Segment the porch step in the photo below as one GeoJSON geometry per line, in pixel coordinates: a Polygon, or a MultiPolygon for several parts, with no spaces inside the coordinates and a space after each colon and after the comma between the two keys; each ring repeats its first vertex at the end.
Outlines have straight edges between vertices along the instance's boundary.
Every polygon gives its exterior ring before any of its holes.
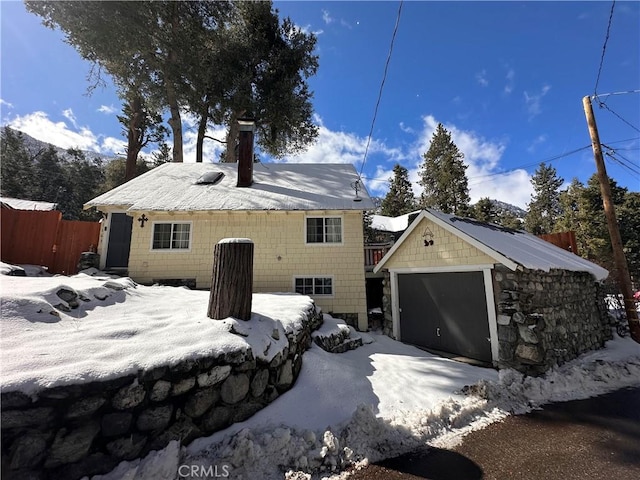
{"type": "Polygon", "coordinates": [[[323,324],[319,329],[312,333],[312,338],[317,345],[324,350],[331,353],[343,353],[350,350],[353,350],[363,345],[363,338],[354,328],[346,324],[343,320],[337,319],[325,314],[323,324]]]}

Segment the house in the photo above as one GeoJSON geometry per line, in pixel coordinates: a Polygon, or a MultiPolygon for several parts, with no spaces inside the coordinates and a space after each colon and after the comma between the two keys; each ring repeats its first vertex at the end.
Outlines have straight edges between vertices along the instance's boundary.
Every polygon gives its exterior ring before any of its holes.
{"type": "Polygon", "coordinates": [[[8,197],[1,196],[0,199],[0,205],[4,208],[19,210],[48,211],[54,211],[57,207],[57,203],[19,199],[8,197]]]}
{"type": "Polygon", "coordinates": [[[383,307],[385,333],[401,341],[450,355],[470,358],[499,367],[512,367],[528,374],[538,374],[557,364],[573,359],[585,351],[601,347],[612,334],[599,282],[608,276],[607,270],[528,233],[428,209],[421,212],[411,221],[407,219],[402,226],[407,228],[373,270],[373,274],[382,274],[384,279],[383,307]]]}
{"type": "Polygon", "coordinates": [[[197,288],[209,288],[211,284],[214,245],[223,238],[244,237],[252,239],[255,245],[253,286],[255,292],[295,292],[310,295],[323,310],[362,329],[367,329],[365,287],[363,261],[363,210],[373,209],[373,203],[364,188],[354,189],[359,176],[351,164],[272,164],[252,163],[253,155],[243,155],[240,147],[241,154],[238,164],[182,163],[167,163],[87,202],[84,208],[95,207],[105,214],[99,247],[102,269],[120,269],[140,283],[182,284],[197,288]]]}

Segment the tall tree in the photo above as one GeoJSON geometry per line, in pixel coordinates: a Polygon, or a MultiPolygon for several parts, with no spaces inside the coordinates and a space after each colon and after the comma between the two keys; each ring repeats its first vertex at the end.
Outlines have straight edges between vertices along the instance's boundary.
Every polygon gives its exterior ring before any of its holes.
{"type": "Polygon", "coordinates": [[[534,190],[527,214],[525,217],[525,228],[530,232],[537,235],[551,233],[554,231],[561,212],[560,205],[560,188],[564,181],[562,177],[558,177],[556,169],[552,165],[547,166],[543,161],[537,169],[531,180],[534,190]]]}
{"type": "Polygon", "coordinates": [[[497,217],[498,219],[498,214],[493,202],[490,198],[484,197],[479,200],[473,207],[470,212],[472,217],[478,220],[483,222],[496,223],[497,217]]]}
{"type": "Polygon", "coordinates": [[[396,164],[393,169],[393,176],[390,180],[390,185],[388,193],[382,201],[381,208],[381,215],[393,217],[402,215],[416,210],[416,204],[412,187],[408,177],[408,170],[399,164],[396,164]]]}
{"type": "Polygon", "coordinates": [[[424,160],[421,167],[419,184],[424,188],[420,198],[420,207],[433,207],[445,213],[452,213],[458,215],[468,215],[470,200],[466,172],[467,166],[463,163],[464,156],[452,140],[451,134],[439,123],[432,137],[429,149],[424,155],[424,160]]]}
{"type": "Polygon", "coordinates": [[[0,185],[2,195],[9,197],[25,199],[31,199],[34,192],[34,181],[33,162],[31,156],[25,146],[22,134],[13,130],[6,126],[2,130],[2,134],[0,142],[0,185]]]}

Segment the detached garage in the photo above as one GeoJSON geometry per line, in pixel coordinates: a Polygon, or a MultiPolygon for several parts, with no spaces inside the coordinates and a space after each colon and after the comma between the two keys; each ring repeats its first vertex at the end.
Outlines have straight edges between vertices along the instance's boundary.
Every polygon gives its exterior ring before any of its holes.
{"type": "Polygon", "coordinates": [[[499,367],[511,367],[528,374],[539,374],[551,367],[574,358],[585,351],[602,347],[611,336],[610,322],[599,285],[609,274],[605,269],[527,233],[431,210],[423,210],[375,268],[374,272],[385,272],[383,307],[387,332],[397,339],[432,351],[473,359],[499,367]]]}

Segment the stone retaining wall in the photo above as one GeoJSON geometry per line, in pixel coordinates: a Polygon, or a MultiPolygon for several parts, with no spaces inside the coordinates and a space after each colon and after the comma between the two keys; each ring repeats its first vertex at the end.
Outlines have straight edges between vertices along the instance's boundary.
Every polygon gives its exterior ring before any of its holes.
{"type": "Polygon", "coordinates": [[[256,360],[250,348],[230,352],[218,357],[184,361],[172,367],[164,367],[109,381],[52,388],[39,392],[36,400],[20,392],[3,392],[1,396],[2,479],[55,479],[74,480],[83,476],[109,472],[121,461],[134,459],[165,446],[172,440],[180,440],[184,445],[198,437],[209,435],[234,423],[245,420],[291,388],[301,369],[303,352],[311,346],[311,334],[322,322],[322,316],[313,307],[300,331],[287,334],[288,346],[269,363],[256,360]]]}
{"type": "Polygon", "coordinates": [[[603,347],[605,341],[612,338],[611,321],[604,303],[604,297],[598,282],[588,273],[562,270],[552,270],[548,273],[528,270],[513,272],[501,266],[497,266],[493,273],[498,329],[499,351],[499,367],[510,367],[527,374],[536,375],[544,372],[553,366],[573,359],[585,352],[603,347]]]}

